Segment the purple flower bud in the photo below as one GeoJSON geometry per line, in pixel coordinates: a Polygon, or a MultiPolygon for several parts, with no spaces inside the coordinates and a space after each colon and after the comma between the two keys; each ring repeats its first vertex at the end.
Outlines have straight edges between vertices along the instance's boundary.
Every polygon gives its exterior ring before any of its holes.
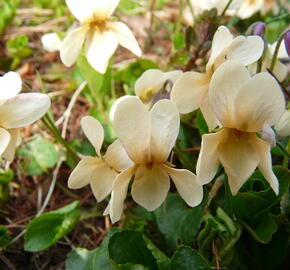
{"type": "Polygon", "coordinates": [[[265,33],[265,29],[266,27],[265,23],[261,22],[257,22],[253,27],[253,35],[257,35],[263,37],[265,33]]]}
{"type": "Polygon", "coordinates": [[[287,53],[290,58],[290,31],[288,31],[284,36],[284,41],[287,53]]]}

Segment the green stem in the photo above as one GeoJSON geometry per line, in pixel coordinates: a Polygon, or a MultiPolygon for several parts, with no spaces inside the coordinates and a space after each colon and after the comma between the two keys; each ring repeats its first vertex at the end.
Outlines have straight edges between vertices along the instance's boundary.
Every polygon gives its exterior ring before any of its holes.
{"type": "MultiPolygon", "coordinates": [[[[288,168],[289,160],[289,156],[288,155],[284,155],[283,164],[284,167],[288,168]]],[[[289,140],[285,150],[286,150],[287,153],[290,153],[290,140],[289,140]]]]}
{"type": "Polygon", "coordinates": [[[231,4],[233,1],[234,0],[229,0],[226,6],[222,12],[221,17],[223,17],[231,4]]]}
{"type": "Polygon", "coordinates": [[[77,154],[73,148],[62,138],[60,133],[53,121],[47,113],[42,119],[42,120],[44,124],[50,131],[54,136],[57,141],[65,147],[67,151],[71,156],[75,164],[77,164],[79,160],[79,158],[77,154]]]}
{"type": "Polygon", "coordinates": [[[277,42],[277,45],[276,45],[274,53],[270,67],[270,72],[273,72],[275,65],[277,61],[278,53],[283,40],[284,36],[289,30],[289,28],[285,30],[280,36],[277,42]]]}
{"type": "Polygon", "coordinates": [[[279,149],[283,152],[286,157],[287,155],[288,160],[290,158],[290,154],[288,152],[281,143],[277,142],[276,144],[279,149]]]}

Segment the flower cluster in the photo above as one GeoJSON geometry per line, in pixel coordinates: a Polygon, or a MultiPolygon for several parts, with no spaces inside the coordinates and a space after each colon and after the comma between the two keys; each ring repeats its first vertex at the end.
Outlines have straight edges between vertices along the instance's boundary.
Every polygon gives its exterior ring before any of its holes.
{"type": "Polygon", "coordinates": [[[284,65],[277,61],[276,67],[283,66],[283,68],[274,69],[273,74],[264,71],[257,73],[253,67],[264,54],[264,40],[259,36],[233,36],[226,26],[220,26],[214,36],[211,49],[211,54],[207,64],[205,73],[174,71],[148,70],[135,82],[135,96],[125,96],[116,101],[111,110],[111,119],[118,139],[109,147],[104,157],[100,157],[100,146],[103,139],[103,131],[99,123],[91,118],[84,118],[82,122],[83,130],[95,148],[100,158],[84,157],[69,178],[69,188],[80,188],[89,182],[98,201],[111,194],[111,198],[104,213],[110,215],[113,223],[120,219],[129,184],[132,179],[131,195],[134,200],[149,211],[155,210],[164,201],[172,180],[181,196],[189,206],[197,206],[203,199],[203,185],[207,184],[215,177],[219,164],[223,165],[232,194],[235,195],[258,166],[275,193],[279,194],[279,183],[272,169],[270,149],[275,140],[275,135],[271,127],[275,125],[284,134],[289,132],[289,111],[285,111],[285,100],[278,81],[285,79],[284,65]],[[197,162],[196,175],[188,170],[175,168],[168,160],[178,137],[180,122],[180,114],[186,114],[198,109],[199,107],[212,133],[203,135],[199,157],[197,162]],[[115,143],[118,147],[118,152],[114,147],[115,143]],[[113,148],[115,154],[110,154],[113,148]]]}
{"type": "MultiPolygon", "coordinates": [[[[113,223],[120,220],[129,186],[133,200],[149,211],[153,211],[161,205],[169,192],[171,179],[180,195],[191,208],[200,204],[203,198],[203,187],[215,178],[219,166],[222,165],[227,176],[231,192],[235,196],[257,167],[261,172],[275,193],[279,194],[279,183],[272,169],[271,148],[275,143],[273,125],[280,136],[290,136],[289,111],[285,109],[285,100],[280,84],[287,77],[287,68],[276,58],[285,58],[289,52],[289,42],[283,43],[280,51],[276,50],[276,45],[268,46],[261,36],[263,24],[253,36],[234,36],[226,26],[220,26],[214,35],[211,46],[211,53],[204,72],[174,70],[167,72],[156,69],[147,70],[135,83],[135,96],[123,96],[113,104],[110,116],[117,139],[108,146],[103,156],[101,151],[104,138],[104,130],[100,122],[91,116],[84,117],[81,121],[82,130],[95,149],[97,156],[84,156],[69,177],[68,186],[73,189],[79,189],[89,184],[97,201],[101,201],[110,195],[110,199],[104,214],[109,214],[113,223]],[[199,108],[211,132],[202,136],[201,147],[196,167],[196,174],[186,169],[178,169],[173,163],[173,151],[178,137],[180,126],[180,115],[191,113],[199,108]]],[[[112,15],[120,0],[93,1],[83,0],[80,6],[78,0],[65,0],[70,12],[79,20],[79,26],[71,30],[62,42],[56,34],[44,35],[42,42],[45,49],[51,52],[59,50],[62,62],[68,67],[74,64],[85,43],[85,53],[88,61],[93,68],[100,73],[105,73],[111,57],[119,44],[128,49],[136,55],[141,57],[141,51],[137,42],[130,29],[123,23],[115,20],[112,15]]],[[[37,93],[19,94],[21,87],[21,79],[17,73],[10,72],[0,78],[0,88],[5,90],[0,93],[0,155],[9,161],[13,159],[16,147],[20,142],[19,128],[32,123],[44,115],[50,106],[50,100],[47,95],[37,93]]],[[[245,1],[237,0],[229,2],[225,1],[191,1],[200,10],[216,7],[219,13],[223,13],[229,3],[227,12],[245,18],[259,10],[268,9],[271,1],[245,1]]],[[[289,31],[285,36],[285,40],[289,38],[289,31]]]]}

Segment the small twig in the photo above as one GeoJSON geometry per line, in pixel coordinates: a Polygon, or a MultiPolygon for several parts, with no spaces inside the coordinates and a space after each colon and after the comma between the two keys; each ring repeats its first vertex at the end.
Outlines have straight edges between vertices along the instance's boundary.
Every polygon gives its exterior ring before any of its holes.
{"type": "MultiPolygon", "coordinates": [[[[42,206],[35,216],[36,217],[40,216],[44,211],[48,204],[54,189],[56,182],[58,173],[62,163],[65,159],[62,156],[57,164],[55,169],[53,173],[53,177],[51,182],[50,187],[47,194],[42,206]]],[[[25,229],[20,233],[8,243],[5,247],[6,247],[17,241],[19,239],[25,234],[27,230],[25,229]]]]}
{"type": "Polygon", "coordinates": [[[30,26],[16,27],[12,27],[7,31],[7,35],[18,35],[23,33],[36,32],[47,32],[51,31],[52,27],[53,26],[57,24],[62,23],[67,21],[67,18],[68,17],[64,16],[46,22],[42,24],[35,26],[30,26]]]}
{"type": "Polygon", "coordinates": [[[215,245],[214,240],[212,244],[213,248],[213,252],[215,257],[216,265],[216,269],[219,270],[220,270],[219,261],[220,259],[218,255],[218,251],[215,245]]]}
{"type": "Polygon", "coordinates": [[[61,118],[57,120],[56,125],[63,121],[63,125],[61,135],[64,140],[66,136],[67,128],[68,124],[72,109],[76,102],[78,97],[86,86],[87,84],[87,82],[85,80],[84,82],[80,84],[80,85],[77,89],[73,95],[69,104],[66,110],[61,118]]]}
{"type": "Polygon", "coordinates": [[[0,254],[0,258],[6,265],[9,269],[13,270],[17,270],[16,268],[12,263],[4,254],[0,254]]]}
{"type": "Polygon", "coordinates": [[[31,8],[25,8],[21,9],[17,9],[16,14],[17,15],[30,15],[34,14],[45,15],[53,15],[54,13],[54,11],[50,9],[31,8]]]}
{"type": "Polygon", "coordinates": [[[57,164],[55,169],[53,173],[52,181],[51,182],[50,187],[47,194],[42,206],[36,215],[36,217],[40,216],[43,213],[49,202],[55,186],[57,178],[59,171],[60,168],[62,164],[65,159],[64,157],[61,157],[57,164]]]}

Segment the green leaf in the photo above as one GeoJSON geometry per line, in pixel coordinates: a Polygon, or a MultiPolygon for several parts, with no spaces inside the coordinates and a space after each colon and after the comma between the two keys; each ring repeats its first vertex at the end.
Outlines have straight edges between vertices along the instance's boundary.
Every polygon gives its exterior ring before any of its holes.
{"type": "Polygon", "coordinates": [[[99,247],[94,250],[89,251],[89,250],[82,248],[78,248],[74,249],[67,255],[66,262],[66,270],[113,270],[115,269],[110,261],[108,254],[108,246],[109,240],[114,233],[120,229],[112,228],[108,233],[104,239],[99,247]]]}
{"type": "Polygon", "coordinates": [[[10,169],[7,170],[2,172],[0,170],[0,184],[7,184],[12,180],[14,176],[14,172],[10,169]]]}
{"type": "Polygon", "coordinates": [[[239,219],[248,220],[252,220],[258,218],[269,210],[274,210],[274,206],[279,205],[281,198],[289,189],[289,185],[290,173],[288,169],[278,166],[274,166],[273,170],[279,181],[279,193],[277,197],[270,187],[265,179],[259,171],[256,171],[250,178],[239,193],[235,196],[231,196],[231,201],[233,208],[234,213],[239,219]]]}
{"type": "Polygon", "coordinates": [[[270,214],[266,214],[262,216],[261,216],[258,222],[255,226],[255,229],[253,229],[246,223],[242,221],[241,221],[245,228],[257,241],[266,244],[264,243],[269,243],[273,235],[277,230],[278,228],[276,223],[272,216],[270,214]]]}
{"type": "Polygon", "coordinates": [[[154,211],[156,218],[157,225],[160,232],[164,234],[168,244],[171,250],[175,250],[179,241],[183,244],[190,244],[199,229],[203,219],[204,213],[204,206],[202,205],[193,208],[189,208],[181,198],[178,194],[169,193],[166,200],[161,207],[154,211]]]}
{"type": "Polygon", "coordinates": [[[104,79],[104,75],[98,72],[89,64],[85,55],[81,54],[78,58],[77,62],[77,66],[83,78],[87,81],[89,89],[94,101],[98,100],[100,96],[100,90],[102,87],[104,79]]]}
{"type": "Polygon", "coordinates": [[[4,226],[0,225],[0,248],[2,248],[6,246],[10,241],[10,237],[9,237],[7,228],[4,226]]]}
{"type": "Polygon", "coordinates": [[[144,266],[151,270],[159,270],[156,260],[152,254],[150,248],[149,250],[143,238],[142,233],[136,231],[130,230],[126,230],[121,232],[116,233],[110,238],[108,249],[110,258],[117,264],[126,264],[130,263],[135,264],[139,264],[144,266]]]}
{"type": "Polygon", "coordinates": [[[189,247],[185,246],[182,246],[178,248],[178,249],[172,257],[170,270],[211,270],[210,266],[202,256],[195,250],[189,247]]]}
{"type": "Polygon", "coordinates": [[[22,165],[24,169],[28,175],[40,175],[48,169],[54,167],[58,161],[60,157],[60,155],[56,148],[54,144],[40,136],[36,136],[36,138],[29,142],[22,148],[18,150],[18,154],[23,157],[24,157],[24,161],[22,165]]]}
{"type": "Polygon", "coordinates": [[[114,79],[118,82],[124,83],[127,84],[131,91],[126,94],[132,94],[135,92],[133,91],[135,82],[146,70],[151,69],[156,69],[160,68],[153,62],[149,60],[145,59],[138,59],[138,60],[126,66],[125,67],[114,74],[114,79]]]}
{"type": "Polygon", "coordinates": [[[49,247],[55,243],[61,238],[70,232],[79,220],[80,216],[80,208],[79,201],[75,201],[70,204],[66,206],[54,211],[48,212],[42,215],[31,220],[27,227],[27,230],[25,234],[25,238],[24,249],[27,251],[35,252],[43,250],[49,247]]]}
{"type": "Polygon", "coordinates": [[[262,243],[268,243],[271,239],[273,235],[277,230],[277,225],[272,215],[279,215],[281,211],[280,204],[281,197],[288,191],[290,175],[289,170],[278,166],[273,168],[273,170],[279,181],[279,194],[277,197],[260,172],[256,171],[242,188],[242,191],[235,196],[230,196],[230,200],[234,214],[247,231],[258,241],[262,243]]]}
{"type": "Polygon", "coordinates": [[[209,130],[205,120],[200,110],[198,110],[196,118],[196,124],[198,129],[201,136],[205,134],[209,133],[209,130]]]}
{"type": "Polygon", "coordinates": [[[185,41],[185,37],[183,33],[176,33],[178,34],[174,34],[172,38],[173,38],[173,42],[174,48],[175,50],[179,50],[185,47],[186,43],[185,41]]]}

